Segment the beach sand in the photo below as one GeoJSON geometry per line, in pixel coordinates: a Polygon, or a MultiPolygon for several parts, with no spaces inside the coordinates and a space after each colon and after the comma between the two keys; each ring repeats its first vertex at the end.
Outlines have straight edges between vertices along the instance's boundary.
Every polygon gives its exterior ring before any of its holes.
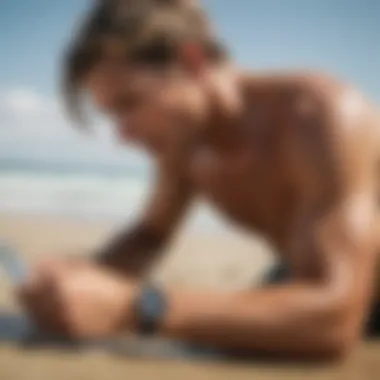
{"type": "MultiPolygon", "coordinates": [[[[0,345],[0,380],[42,380],[46,379],[69,380],[126,379],[213,379],[318,379],[367,380],[380,378],[380,345],[373,343],[364,343],[349,361],[335,368],[321,367],[304,368],[297,366],[266,364],[245,364],[209,362],[189,362],[176,360],[134,359],[126,357],[117,357],[98,352],[79,353],[60,350],[28,350],[8,345],[0,345]]],[[[214,232],[190,233],[185,229],[176,239],[160,264],[152,275],[158,280],[169,286],[239,289],[257,285],[273,261],[270,248],[263,242],[233,230],[229,232],[214,232]]],[[[16,247],[29,263],[48,256],[73,255],[91,253],[94,249],[105,242],[122,226],[111,223],[46,217],[2,216],[0,220],[0,235],[16,247]]],[[[0,305],[12,309],[17,307],[12,296],[12,290],[4,277],[0,277],[0,305]]]]}

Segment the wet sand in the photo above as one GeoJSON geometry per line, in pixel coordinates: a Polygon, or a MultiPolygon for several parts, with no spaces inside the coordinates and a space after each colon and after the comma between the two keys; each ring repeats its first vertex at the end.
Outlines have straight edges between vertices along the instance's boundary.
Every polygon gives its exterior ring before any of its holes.
{"type": "MultiPolygon", "coordinates": [[[[380,345],[366,342],[362,345],[349,361],[335,368],[323,367],[306,367],[283,365],[250,363],[196,362],[189,362],[181,360],[159,360],[152,358],[136,359],[97,352],[78,352],[59,349],[51,350],[22,349],[13,345],[0,343],[0,380],[89,379],[184,379],[249,379],[253,380],[280,379],[326,379],[363,380],[380,378],[380,345]]],[[[191,233],[184,231],[176,240],[157,269],[152,275],[167,285],[204,288],[226,288],[237,289],[257,285],[272,261],[270,250],[263,242],[234,232],[228,233],[191,233]]],[[[44,217],[2,216],[0,220],[0,236],[14,245],[29,263],[48,255],[84,254],[92,252],[94,248],[106,241],[120,226],[105,222],[83,221],[44,217]]],[[[18,308],[13,299],[11,288],[4,277],[0,277],[0,306],[10,309],[18,308]]]]}

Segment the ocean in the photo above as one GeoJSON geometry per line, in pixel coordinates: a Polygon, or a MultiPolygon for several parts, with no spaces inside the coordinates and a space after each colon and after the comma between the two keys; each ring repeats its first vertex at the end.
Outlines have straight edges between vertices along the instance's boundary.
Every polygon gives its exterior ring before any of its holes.
{"type": "MultiPolygon", "coordinates": [[[[43,215],[87,219],[105,219],[115,221],[127,221],[136,218],[145,203],[153,177],[150,168],[145,166],[80,164],[76,163],[50,163],[44,162],[0,160],[0,214],[43,215]]],[[[189,218],[189,225],[197,229],[210,228],[218,228],[223,224],[211,209],[200,202],[196,207],[189,218]]]]}

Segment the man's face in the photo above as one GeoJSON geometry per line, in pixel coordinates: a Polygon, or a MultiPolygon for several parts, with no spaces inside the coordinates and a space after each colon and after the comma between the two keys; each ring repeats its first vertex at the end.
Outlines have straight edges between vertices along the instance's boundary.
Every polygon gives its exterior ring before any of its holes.
{"type": "Polygon", "coordinates": [[[144,69],[128,68],[120,63],[106,62],[98,65],[88,74],[85,85],[95,105],[112,119],[115,123],[118,136],[122,141],[140,144],[152,151],[159,151],[176,141],[183,140],[194,133],[200,125],[204,116],[205,101],[200,80],[193,77],[178,73],[173,70],[167,72],[144,69]]]}

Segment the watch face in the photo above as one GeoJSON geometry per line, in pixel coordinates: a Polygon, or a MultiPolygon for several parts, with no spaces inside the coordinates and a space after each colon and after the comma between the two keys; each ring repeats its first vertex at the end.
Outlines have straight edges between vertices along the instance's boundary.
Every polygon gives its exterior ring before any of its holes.
{"type": "Polygon", "coordinates": [[[141,306],[145,313],[152,316],[159,314],[163,311],[163,298],[159,291],[158,291],[154,289],[148,289],[143,292],[141,306]]]}
{"type": "Polygon", "coordinates": [[[163,294],[160,290],[153,287],[149,287],[144,289],[143,289],[138,300],[137,305],[137,316],[140,323],[140,329],[142,333],[153,333],[157,329],[158,325],[162,319],[164,314],[166,310],[166,305],[165,298],[163,294]]]}

